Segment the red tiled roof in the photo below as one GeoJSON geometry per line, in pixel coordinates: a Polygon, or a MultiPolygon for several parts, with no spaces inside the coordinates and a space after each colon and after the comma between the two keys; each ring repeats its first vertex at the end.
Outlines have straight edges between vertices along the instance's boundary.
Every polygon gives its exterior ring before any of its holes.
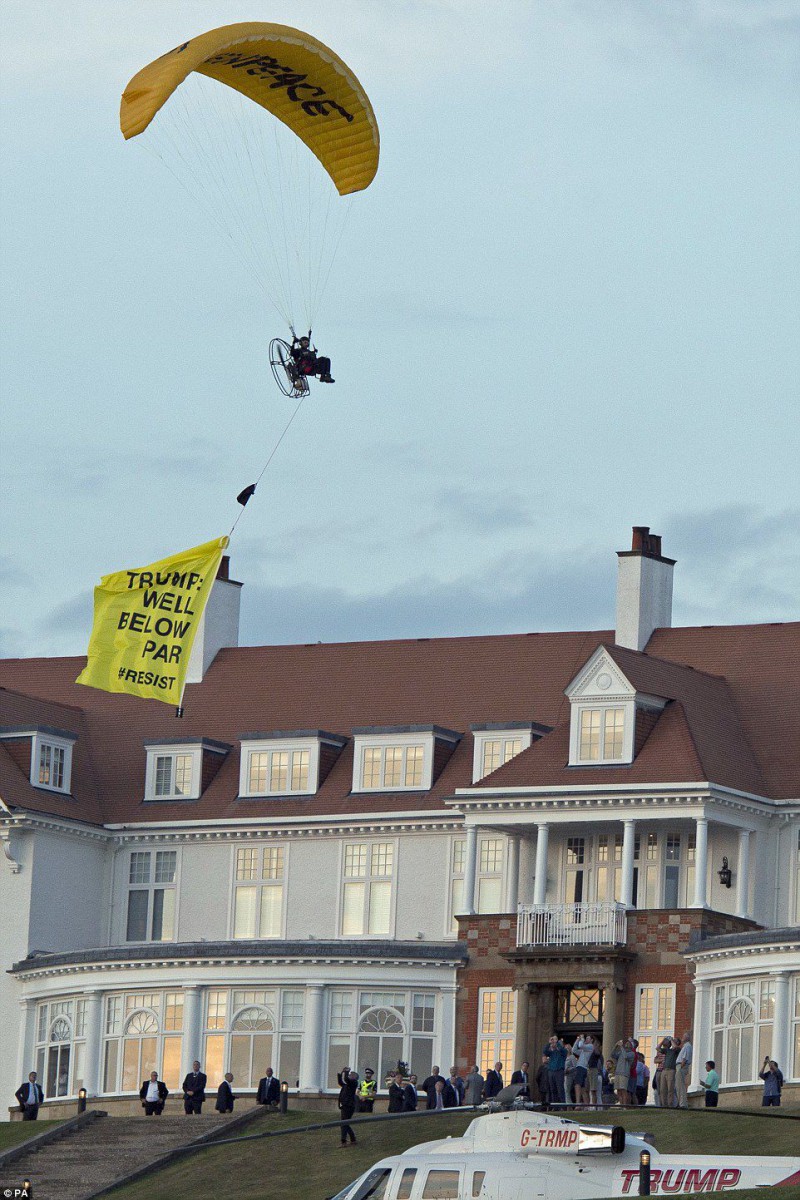
{"type": "MultiPolygon", "coordinates": [[[[505,768],[509,772],[531,762],[551,763],[553,783],[567,760],[562,738],[570,707],[563,690],[600,644],[614,641],[610,631],[600,631],[227,649],[220,652],[201,684],[187,687],[184,720],[176,720],[170,707],[75,685],[83,658],[0,661],[0,686],[21,691],[38,702],[81,708],[86,724],[76,748],[75,801],[57,800],[36,788],[30,802],[0,786],[0,796],[8,802],[53,811],[53,803],[70,806],[70,814],[97,821],[99,814],[77,753],[81,741],[91,750],[99,807],[106,822],[273,816],[342,816],[406,810],[443,810],[442,799],[472,782],[472,724],[532,721],[558,728],[505,768]],[[430,724],[460,731],[464,735],[430,792],[351,796],[352,740],[348,743],[317,794],[310,798],[238,800],[238,735],[251,730],[324,729],[350,737],[353,727],[430,724]],[[146,743],[203,736],[235,746],[203,796],[197,801],[143,804],[146,743]]],[[[636,672],[643,689],[658,692],[654,682],[676,693],[632,766],[618,769],[626,781],[649,783],[706,779],[778,797],[800,796],[800,706],[797,701],[800,631],[799,624],[657,630],[643,655],[610,647],[622,670],[636,672]]],[[[21,724],[4,713],[9,694],[0,691],[0,726],[21,724]]],[[[66,726],[51,715],[38,717],[43,724],[66,726]]],[[[592,782],[586,768],[579,768],[582,782],[592,782]]],[[[602,780],[612,782],[608,769],[600,769],[602,780]]]]}

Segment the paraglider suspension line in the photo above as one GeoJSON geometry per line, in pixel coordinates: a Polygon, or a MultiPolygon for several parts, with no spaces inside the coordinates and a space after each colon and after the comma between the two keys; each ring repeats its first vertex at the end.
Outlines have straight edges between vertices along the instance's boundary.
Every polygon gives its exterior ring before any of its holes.
{"type": "MultiPolygon", "coordinates": [[[[306,397],[304,394],[300,399],[295,409],[272,449],[262,469],[255,482],[256,486],[258,485],[270,464],[299,411],[306,397]]],[[[232,526],[228,536],[231,537],[235,529],[245,510],[243,506],[232,526]]]]}

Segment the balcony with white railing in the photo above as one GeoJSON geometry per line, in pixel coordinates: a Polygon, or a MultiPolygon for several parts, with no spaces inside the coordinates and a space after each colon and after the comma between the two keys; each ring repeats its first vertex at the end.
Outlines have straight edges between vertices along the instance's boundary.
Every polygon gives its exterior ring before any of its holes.
{"type": "Polygon", "coordinates": [[[625,944],[627,936],[627,915],[625,906],[617,903],[597,903],[520,905],[518,910],[517,933],[517,947],[566,947],[596,945],[612,946],[625,944]]]}

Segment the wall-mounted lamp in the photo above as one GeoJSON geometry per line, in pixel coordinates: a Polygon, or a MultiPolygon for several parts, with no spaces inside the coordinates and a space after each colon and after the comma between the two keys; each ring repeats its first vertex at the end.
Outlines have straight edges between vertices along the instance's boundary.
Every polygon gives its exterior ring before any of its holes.
{"type": "Polygon", "coordinates": [[[77,1109],[79,1115],[86,1111],[87,1099],[87,1091],[85,1088],[81,1088],[78,1092],[78,1096],[77,1109]]]}
{"type": "Polygon", "coordinates": [[[282,1115],[286,1115],[288,1108],[288,1096],[289,1086],[287,1081],[282,1081],[280,1087],[280,1103],[279,1110],[282,1115]]]}
{"type": "Polygon", "coordinates": [[[732,873],[729,867],[728,858],[723,855],[722,866],[718,873],[721,885],[729,889],[732,885],[732,873]]]}
{"type": "Polygon", "coordinates": [[[651,1193],[651,1156],[649,1151],[645,1150],[640,1152],[639,1161],[639,1196],[649,1196],[651,1193]]]}

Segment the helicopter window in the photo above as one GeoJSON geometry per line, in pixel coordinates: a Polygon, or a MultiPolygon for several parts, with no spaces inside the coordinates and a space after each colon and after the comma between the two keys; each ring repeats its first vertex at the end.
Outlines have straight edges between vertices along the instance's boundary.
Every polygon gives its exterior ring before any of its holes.
{"type": "Polygon", "coordinates": [[[416,1168],[406,1168],[403,1172],[395,1200],[408,1200],[410,1199],[417,1172],[416,1168]]]}
{"type": "Polygon", "coordinates": [[[388,1182],[391,1172],[391,1168],[377,1168],[369,1173],[353,1196],[351,1200],[383,1200],[386,1195],[388,1182]]]}
{"type": "Polygon", "coordinates": [[[485,1171],[476,1171],[473,1173],[472,1184],[472,1190],[471,1194],[473,1198],[480,1197],[486,1173],[485,1171]]]}
{"type": "Polygon", "coordinates": [[[460,1172],[456,1170],[431,1170],[428,1174],[422,1194],[422,1200],[459,1200],[460,1172]]]}

